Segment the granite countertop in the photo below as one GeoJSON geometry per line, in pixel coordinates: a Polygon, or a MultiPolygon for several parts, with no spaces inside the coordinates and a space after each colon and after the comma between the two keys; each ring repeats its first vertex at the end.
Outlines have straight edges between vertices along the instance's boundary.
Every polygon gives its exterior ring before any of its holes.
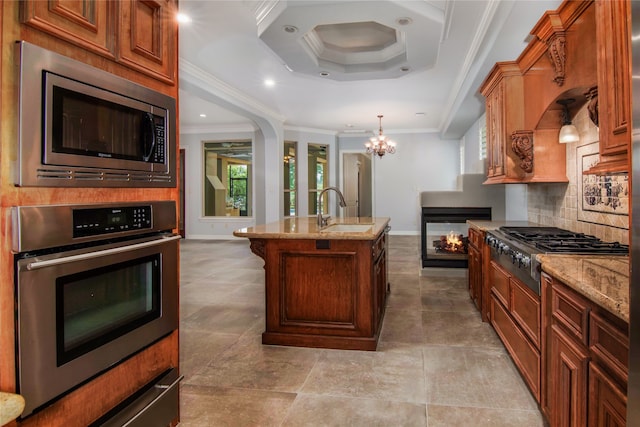
{"type": "Polygon", "coordinates": [[[328,227],[319,228],[317,224],[317,216],[311,217],[297,217],[287,218],[280,221],[240,229],[233,232],[234,236],[238,237],[272,239],[325,239],[332,240],[336,239],[345,240],[373,240],[386,228],[391,219],[387,217],[364,217],[330,218],[328,227]],[[361,231],[346,230],[348,231],[333,231],[331,226],[336,224],[359,225],[364,225],[365,230],[361,231]]]}
{"type": "Polygon", "coordinates": [[[598,256],[540,254],[536,256],[542,266],[542,270],[553,276],[589,299],[623,320],[629,323],[629,256],[598,256]]]}
{"type": "Polygon", "coordinates": [[[23,397],[17,394],[10,393],[4,392],[0,392],[0,425],[3,425],[17,418],[22,412],[25,406],[25,402],[23,397]]]}
{"type": "Polygon", "coordinates": [[[476,220],[470,219],[466,221],[468,225],[481,231],[495,230],[502,226],[517,227],[531,227],[540,226],[540,224],[535,223],[527,221],[502,221],[480,220],[476,220]]]}

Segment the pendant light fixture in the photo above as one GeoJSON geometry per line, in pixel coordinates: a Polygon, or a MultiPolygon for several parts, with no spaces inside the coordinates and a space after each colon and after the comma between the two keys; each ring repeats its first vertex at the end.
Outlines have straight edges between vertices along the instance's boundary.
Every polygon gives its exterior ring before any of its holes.
{"type": "Polygon", "coordinates": [[[571,143],[579,141],[579,133],[575,125],[571,123],[568,105],[576,101],[572,98],[565,99],[559,100],[558,99],[557,103],[563,106],[562,122],[562,126],[560,130],[559,137],[559,143],[571,143]]]}
{"type": "Polygon", "coordinates": [[[379,134],[371,138],[365,145],[368,154],[375,154],[382,158],[386,153],[392,154],[395,152],[396,143],[387,137],[383,135],[383,132],[381,122],[383,115],[378,115],[379,121],[379,134]]]}

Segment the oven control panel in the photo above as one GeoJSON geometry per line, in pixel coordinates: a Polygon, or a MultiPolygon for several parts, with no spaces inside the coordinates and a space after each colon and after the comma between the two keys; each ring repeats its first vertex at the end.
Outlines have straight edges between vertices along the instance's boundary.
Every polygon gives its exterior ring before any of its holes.
{"type": "Polygon", "coordinates": [[[152,219],[151,206],[145,205],[140,206],[108,207],[99,208],[79,209],[73,210],[73,237],[76,238],[122,232],[126,231],[150,229],[152,225],[152,219]]]}

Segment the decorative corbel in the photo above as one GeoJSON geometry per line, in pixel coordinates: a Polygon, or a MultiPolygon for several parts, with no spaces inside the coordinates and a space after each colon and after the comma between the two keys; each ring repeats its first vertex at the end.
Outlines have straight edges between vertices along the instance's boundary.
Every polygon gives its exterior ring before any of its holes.
{"type": "Polygon", "coordinates": [[[564,84],[565,74],[566,50],[565,49],[566,39],[564,31],[555,31],[547,42],[548,49],[547,52],[555,72],[555,76],[553,80],[558,86],[562,86],[564,84]]]}
{"type": "Polygon", "coordinates": [[[523,171],[529,173],[533,172],[533,131],[527,130],[518,130],[511,133],[512,144],[512,150],[521,160],[520,166],[523,171]]]}
{"type": "Polygon", "coordinates": [[[594,86],[584,93],[584,94],[588,100],[587,108],[589,116],[591,120],[597,128],[599,126],[599,122],[598,99],[598,86],[594,86]]]}
{"type": "MultiPolygon", "coordinates": [[[[253,253],[261,258],[266,261],[266,245],[264,240],[262,239],[250,239],[250,249],[253,253]]],[[[267,266],[262,266],[265,267],[267,266]]]]}

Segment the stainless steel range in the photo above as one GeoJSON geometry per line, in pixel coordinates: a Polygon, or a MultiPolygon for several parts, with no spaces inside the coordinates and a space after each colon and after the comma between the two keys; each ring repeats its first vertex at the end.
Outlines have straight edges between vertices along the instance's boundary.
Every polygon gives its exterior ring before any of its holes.
{"type": "Polygon", "coordinates": [[[486,243],[491,247],[491,259],[520,279],[524,283],[540,296],[540,269],[535,255],[548,253],[567,254],[628,255],[629,251],[628,245],[624,245],[617,242],[605,242],[594,236],[574,232],[554,227],[511,227],[503,226],[498,229],[488,231],[485,238],[486,243]]]}

